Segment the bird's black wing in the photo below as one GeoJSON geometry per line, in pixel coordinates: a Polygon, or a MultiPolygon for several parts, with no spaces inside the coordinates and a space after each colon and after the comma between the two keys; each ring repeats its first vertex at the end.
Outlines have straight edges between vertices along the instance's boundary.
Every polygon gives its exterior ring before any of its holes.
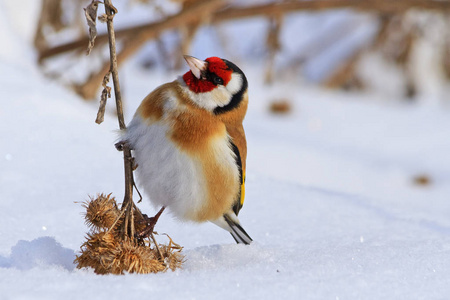
{"type": "Polygon", "coordinates": [[[236,163],[238,167],[240,179],[240,189],[232,208],[236,215],[238,215],[242,207],[244,202],[245,192],[245,175],[242,168],[242,162],[240,153],[238,148],[232,141],[231,143],[232,149],[235,155],[236,163]]]}

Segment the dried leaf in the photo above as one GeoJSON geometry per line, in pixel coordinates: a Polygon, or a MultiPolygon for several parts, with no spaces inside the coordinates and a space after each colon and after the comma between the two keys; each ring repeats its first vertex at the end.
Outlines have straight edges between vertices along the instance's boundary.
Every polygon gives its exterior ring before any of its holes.
{"type": "Polygon", "coordinates": [[[84,8],[86,20],[89,27],[89,42],[87,51],[87,55],[89,55],[94,46],[94,43],[97,36],[96,23],[97,14],[98,6],[99,3],[103,3],[100,1],[92,0],[91,4],[90,4],[85,8],[84,8]]]}
{"type": "Polygon", "coordinates": [[[105,75],[102,82],[103,90],[102,89],[100,104],[96,120],[94,121],[98,124],[101,124],[104,120],[104,116],[106,108],[106,103],[108,98],[111,98],[111,87],[107,86],[108,85],[111,72],[112,71],[108,71],[105,75]]]}
{"type": "Polygon", "coordinates": [[[111,71],[108,71],[105,75],[102,82],[102,86],[105,88],[106,88],[108,83],[109,83],[109,79],[111,74],[111,71]]]}

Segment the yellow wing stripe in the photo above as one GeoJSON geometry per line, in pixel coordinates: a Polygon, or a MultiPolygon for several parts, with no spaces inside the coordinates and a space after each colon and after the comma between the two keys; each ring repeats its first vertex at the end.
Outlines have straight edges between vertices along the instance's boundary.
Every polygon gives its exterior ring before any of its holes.
{"type": "Polygon", "coordinates": [[[241,207],[243,206],[245,197],[245,172],[243,172],[242,175],[243,179],[242,177],[241,189],[240,198],[240,203],[241,207]]]}

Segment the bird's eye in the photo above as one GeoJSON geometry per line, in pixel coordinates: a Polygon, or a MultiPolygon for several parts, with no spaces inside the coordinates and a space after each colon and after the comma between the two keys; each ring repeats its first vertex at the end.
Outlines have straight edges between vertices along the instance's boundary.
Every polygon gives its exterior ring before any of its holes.
{"type": "Polygon", "coordinates": [[[219,85],[223,85],[224,81],[223,83],[223,79],[217,76],[216,75],[213,79],[214,84],[219,85]]]}

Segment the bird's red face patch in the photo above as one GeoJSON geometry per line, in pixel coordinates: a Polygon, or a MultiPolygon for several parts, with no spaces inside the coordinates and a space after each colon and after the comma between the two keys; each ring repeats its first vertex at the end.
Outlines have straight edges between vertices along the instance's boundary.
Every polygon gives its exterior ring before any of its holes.
{"type": "Polygon", "coordinates": [[[213,83],[207,80],[199,79],[198,80],[190,70],[183,75],[183,79],[191,91],[197,93],[203,93],[211,91],[217,86],[213,84],[213,83]]]}
{"type": "Polygon", "coordinates": [[[206,59],[208,63],[208,71],[212,73],[214,73],[222,79],[224,83],[222,84],[226,86],[231,79],[232,72],[230,69],[223,60],[217,57],[211,57],[206,59]]]}
{"type": "Polygon", "coordinates": [[[223,80],[223,85],[227,85],[231,79],[232,71],[226,64],[223,60],[217,57],[210,57],[204,61],[208,62],[207,69],[204,73],[205,73],[205,77],[200,79],[196,78],[191,71],[189,71],[183,75],[183,79],[191,91],[198,93],[203,93],[212,91],[213,89],[217,87],[217,84],[212,81],[211,77],[214,76],[219,77],[223,80]]]}

